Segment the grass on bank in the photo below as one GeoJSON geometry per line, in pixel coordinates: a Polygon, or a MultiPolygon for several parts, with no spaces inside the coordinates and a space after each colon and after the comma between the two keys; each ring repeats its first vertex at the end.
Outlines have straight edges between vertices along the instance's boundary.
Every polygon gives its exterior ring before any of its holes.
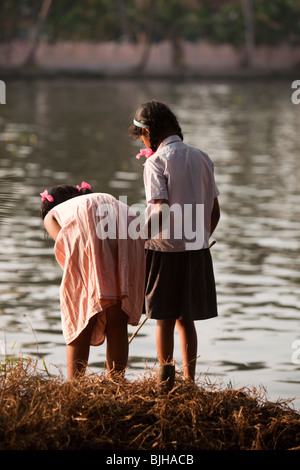
{"type": "Polygon", "coordinates": [[[174,389],[168,393],[161,392],[156,380],[155,370],[130,381],[119,378],[108,379],[104,373],[99,375],[94,374],[69,382],[61,376],[50,376],[47,370],[39,371],[33,359],[17,359],[2,363],[0,367],[0,449],[7,450],[111,450],[196,450],[273,450],[300,449],[300,414],[283,402],[270,402],[266,400],[264,392],[250,389],[219,389],[207,383],[188,384],[183,380],[181,374],[177,374],[174,389]]]}

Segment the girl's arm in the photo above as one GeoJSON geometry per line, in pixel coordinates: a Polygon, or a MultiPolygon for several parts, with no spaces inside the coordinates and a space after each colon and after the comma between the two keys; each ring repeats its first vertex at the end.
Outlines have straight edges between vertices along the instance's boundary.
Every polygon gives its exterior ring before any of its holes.
{"type": "Polygon", "coordinates": [[[56,240],[58,234],[61,228],[54,216],[51,212],[47,212],[49,213],[45,216],[44,223],[44,225],[46,230],[53,239],[56,240]]]}
{"type": "Polygon", "coordinates": [[[211,231],[210,235],[212,235],[218,224],[220,217],[220,209],[218,199],[219,198],[215,197],[212,211],[211,216],[211,231]]]}
{"type": "Polygon", "coordinates": [[[161,205],[165,204],[169,205],[169,201],[164,199],[157,199],[152,201],[153,206],[154,210],[153,208],[150,218],[148,220],[146,225],[144,229],[146,231],[148,238],[150,238],[158,234],[152,234],[151,231],[152,226],[152,222],[153,220],[153,225],[158,228],[159,232],[159,234],[162,230],[162,215],[160,209],[161,205]],[[158,223],[155,223],[153,219],[158,218],[158,223]]]}

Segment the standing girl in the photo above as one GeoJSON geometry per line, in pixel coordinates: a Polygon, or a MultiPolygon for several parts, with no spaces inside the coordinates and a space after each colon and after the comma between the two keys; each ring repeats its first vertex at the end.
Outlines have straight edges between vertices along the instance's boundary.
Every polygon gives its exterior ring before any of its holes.
{"type": "Polygon", "coordinates": [[[217,316],[216,290],[211,256],[209,248],[209,239],[218,223],[220,215],[218,200],[219,193],[214,178],[214,166],[207,154],[184,143],[182,133],[176,117],[166,104],[153,100],[140,105],[135,114],[132,127],[129,129],[132,140],[140,139],[149,150],[143,150],[137,157],[144,153],[146,157],[144,172],[144,180],[147,203],[149,239],[146,243],[146,276],[145,305],[146,317],[157,319],[156,345],[160,365],[173,362],[174,336],[175,323],[179,333],[185,378],[194,380],[197,352],[197,336],[194,321],[212,318],[217,316]],[[170,229],[165,237],[163,229],[162,208],[169,205],[169,217],[170,229]],[[182,237],[178,235],[178,228],[187,227],[190,223],[192,228],[188,235],[183,229],[182,237]],[[152,229],[159,219],[159,231],[158,236],[152,229]],[[190,232],[195,235],[195,242],[191,242],[190,232]]]}
{"type": "Polygon", "coordinates": [[[60,291],[61,310],[63,334],[67,345],[67,370],[69,379],[85,371],[89,355],[90,345],[97,346],[107,340],[107,349],[106,356],[108,373],[125,371],[128,358],[127,324],[137,325],[141,316],[144,294],[145,259],[144,250],[144,241],[139,238],[134,240],[127,236],[118,237],[120,223],[129,225],[135,217],[129,214],[127,206],[108,194],[92,193],[90,185],[82,181],[81,186],[60,185],[42,193],[41,216],[47,231],[55,241],[55,254],[58,262],[64,270],[60,291]]]}

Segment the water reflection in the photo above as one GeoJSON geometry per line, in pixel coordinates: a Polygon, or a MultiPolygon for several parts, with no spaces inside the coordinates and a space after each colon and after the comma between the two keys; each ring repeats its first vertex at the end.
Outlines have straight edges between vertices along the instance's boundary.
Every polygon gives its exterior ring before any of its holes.
{"type": "MultiPolygon", "coordinates": [[[[134,159],[140,144],[129,142],[127,131],[133,110],[138,103],[150,97],[166,100],[178,115],[187,142],[205,150],[214,159],[222,212],[221,223],[216,233],[217,243],[213,249],[219,304],[219,318],[197,324],[199,343],[198,373],[215,377],[238,386],[264,384],[272,399],[299,396],[299,365],[292,362],[292,342],[300,338],[299,323],[300,290],[299,261],[300,235],[299,194],[300,106],[291,105],[289,82],[258,83],[199,83],[74,81],[58,81],[11,82],[7,86],[7,104],[1,107],[0,128],[0,225],[1,233],[0,256],[0,288],[1,338],[8,353],[14,348],[24,353],[46,358],[47,362],[65,368],[65,348],[60,326],[59,293],[61,270],[54,260],[52,240],[46,239],[39,216],[39,192],[46,187],[65,182],[79,184],[84,178],[96,190],[127,196],[129,204],[144,202],[141,161],[134,159]]],[[[137,374],[155,363],[155,324],[149,320],[131,344],[130,371],[137,374]]],[[[103,367],[106,352],[103,348],[92,348],[91,369],[103,367]]]]}

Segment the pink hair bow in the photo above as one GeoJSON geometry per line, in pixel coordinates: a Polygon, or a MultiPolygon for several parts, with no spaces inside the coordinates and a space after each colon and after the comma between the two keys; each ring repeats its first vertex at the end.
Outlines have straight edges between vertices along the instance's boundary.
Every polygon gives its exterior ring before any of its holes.
{"type": "Polygon", "coordinates": [[[91,186],[87,183],[84,181],[82,181],[81,186],[77,185],[77,187],[78,191],[79,191],[84,188],[92,189],[91,188],[91,186]]]}
{"type": "MultiPolygon", "coordinates": [[[[145,156],[146,160],[147,159],[152,156],[155,152],[154,153],[151,149],[147,148],[148,149],[141,149],[139,154],[136,155],[136,158],[139,159],[140,159],[141,156],[145,156]]],[[[142,164],[145,165],[145,164],[146,163],[142,164]]]]}
{"type": "Polygon", "coordinates": [[[52,197],[49,193],[48,195],[48,192],[46,188],[43,193],[40,193],[40,195],[42,199],[43,202],[46,198],[49,202],[53,202],[54,200],[53,195],[52,197]]]}

